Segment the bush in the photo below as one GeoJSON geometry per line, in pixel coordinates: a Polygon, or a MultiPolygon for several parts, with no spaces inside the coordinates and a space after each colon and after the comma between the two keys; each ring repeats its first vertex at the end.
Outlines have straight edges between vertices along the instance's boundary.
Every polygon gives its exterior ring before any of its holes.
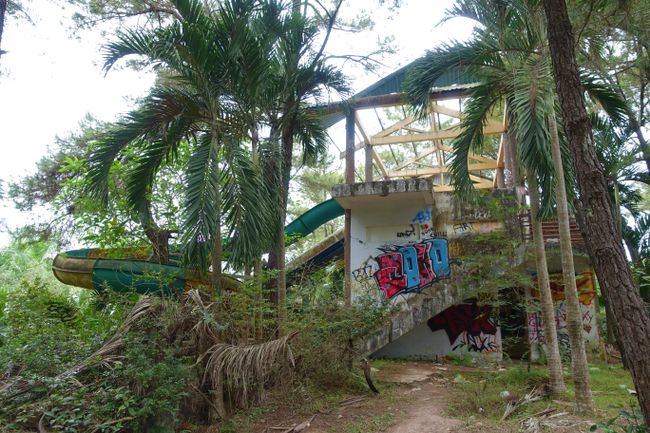
{"type": "Polygon", "coordinates": [[[320,302],[311,304],[294,304],[291,310],[289,328],[299,332],[292,345],[297,358],[299,375],[319,386],[328,387],[356,387],[360,382],[360,369],[358,369],[359,354],[354,351],[354,344],[357,340],[370,334],[385,320],[389,311],[389,304],[367,297],[356,299],[353,307],[344,307],[341,299],[334,294],[328,297],[322,296],[320,302]]]}
{"type": "Polygon", "coordinates": [[[32,280],[24,280],[11,291],[5,291],[2,311],[0,318],[3,339],[0,348],[0,363],[5,373],[18,372],[46,376],[55,374],[98,348],[123,318],[125,311],[133,302],[123,297],[115,297],[109,306],[101,310],[97,310],[90,297],[82,297],[82,302],[66,294],[51,289],[47,283],[39,278],[32,280]]]}
{"type": "MultiPolygon", "coordinates": [[[[10,331],[8,341],[0,350],[0,356],[12,363],[14,374],[10,379],[21,384],[18,388],[29,392],[18,391],[4,396],[7,402],[0,410],[0,421],[10,432],[33,428],[39,423],[61,432],[81,432],[154,431],[162,426],[173,432],[179,407],[184,395],[193,362],[175,355],[179,348],[165,339],[168,322],[164,319],[138,322],[125,336],[119,358],[102,368],[103,360],[98,356],[98,368],[89,369],[75,375],[61,373],[87,358],[113,334],[124,315],[115,312],[131,306],[132,302],[122,299],[122,303],[107,302],[102,310],[87,314],[69,299],[50,292],[42,286],[26,285],[25,289],[10,293],[5,312],[10,331]],[[25,327],[16,326],[23,320],[25,327]]],[[[175,310],[172,302],[159,299],[155,302],[170,304],[164,311],[172,317],[175,310]]]]}

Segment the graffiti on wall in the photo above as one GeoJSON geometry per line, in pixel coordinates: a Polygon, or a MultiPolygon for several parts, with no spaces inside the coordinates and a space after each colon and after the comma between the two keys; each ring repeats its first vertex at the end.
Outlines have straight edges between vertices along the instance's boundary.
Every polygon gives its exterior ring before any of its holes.
{"type": "Polygon", "coordinates": [[[475,300],[471,300],[451,307],[426,321],[432,333],[443,329],[447,335],[452,351],[461,349],[482,354],[497,353],[501,351],[501,346],[497,336],[498,330],[497,325],[492,317],[492,307],[488,305],[479,306],[475,300]]]}
{"type": "MultiPolygon", "coordinates": [[[[381,292],[384,298],[389,299],[401,294],[417,293],[441,279],[448,278],[450,274],[449,246],[446,230],[435,230],[431,220],[433,215],[431,206],[417,212],[408,225],[400,227],[394,234],[395,238],[383,242],[391,242],[380,246],[370,256],[351,272],[354,280],[358,283],[375,285],[381,292]]],[[[381,231],[377,231],[381,236],[381,231]]]]}
{"type": "MultiPolygon", "coordinates": [[[[592,272],[585,272],[580,274],[576,275],[576,284],[579,296],[580,310],[582,318],[583,334],[586,340],[592,341],[597,339],[597,327],[595,321],[595,307],[594,302],[596,294],[594,281],[592,272]]],[[[566,297],[564,291],[564,286],[562,282],[562,274],[554,274],[550,276],[550,285],[553,300],[555,304],[556,324],[560,344],[568,347],[568,341],[566,297]]],[[[528,315],[528,321],[529,341],[532,343],[545,343],[543,321],[540,313],[531,311],[528,315]]],[[[534,288],[531,292],[534,299],[539,299],[539,292],[534,288]]]]}
{"type": "Polygon", "coordinates": [[[407,245],[386,245],[380,249],[382,253],[374,257],[378,267],[373,276],[379,288],[383,293],[385,298],[389,299],[399,294],[418,292],[439,280],[450,276],[450,269],[447,239],[438,238],[407,245]]]}

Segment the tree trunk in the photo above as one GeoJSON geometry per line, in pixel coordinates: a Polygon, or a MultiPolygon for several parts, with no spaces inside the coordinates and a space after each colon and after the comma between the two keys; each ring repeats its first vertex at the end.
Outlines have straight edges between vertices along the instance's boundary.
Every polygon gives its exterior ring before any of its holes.
{"type": "Polygon", "coordinates": [[[505,186],[509,188],[517,187],[522,185],[522,177],[519,168],[515,135],[513,130],[511,129],[503,134],[505,159],[505,186]]]}
{"type": "Polygon", "coordinates": [[[565,0],[544,0],[544,7],[547,19],[548,36],[557,89],[577,179],[579,198],[576,202],[578,222],[589,252],[591,260],[605,295],[610,304],[615,334],[626,364],[629,368],[635,385],[641,409],[646,420],[650,420],[650,321],[628,265],[607,189],[605,178],[594,147],[590,123],[586,111],[576,62],[573,36],[565,0]]]}
{"type": "Polygon", "coordinates": [[[558,341],[555,312],[551,291],[541,223],[538,219],[539,207],[539,196],[537,180],[534,175],[528,175],[529,185],[529,192],[531,204],[531,222],[535,249],[536,265],[538,284],[538,290],[540,294],[540,302],[544,327],[544,332],[547,362],[549,370],[551,393],[556,396],[563,394],[566,390],[563,378],[563,373],[558,341]]]}
{"type": "Polygon", "coordinates": [[[290,177],[294,140],[292,127],[285,127],[282,131],[282,159],[280,180],[281,180],[279,200],[277,236],[276,245],[274,249],[275,267],[277,271],[276,280],[277,308],[278,327],[279,335],[284,335],[286,330],[287,312],[287,294],[286,271],[286,262],[285,258],[286,250],[284,229],[288,200],[290,177]]]}
{"type": "Polygon", "coordinates": [[[2,49],[2,38],[4,30],[4,25],[6,13],[7,5],[7,0],[0,0],[0,58],[4,52],[2,49]]]}
{"type": "Polygon", "coordinates": [[[589,375],[589,370],[585,350],[583,334],[582,315],[580,309],[579,297],[576,284],[567,200],[566,186],[561,153],[559,136],[554,111],[548,117],[551,140],[552,153],[556,179],[556,201],[560,240],[560,244],[564,289],[567,317],[566,321],[571,349],[572,366],[576,407],[578,411],[590,413],[594,411],[589,375]]]}
{"type": "MultiPolygon", "coordinates": [[[[218,305],[218,309],[220,309],[220,305],[222,292],[222,264],[223,250],[221,230],[221,192],[219,185],[215,194],[215,205],[216,213],[215,217],[216,221],[215,233],[213,233],[213,241],[211,259],[212,272],[211,287],[212,295],[217,297],[218,305]]],[[[218,153],[218,149],[219,143],[217,137],[219,136],[217,131],[213,131],[212,136],[212,144],[215,148],[214,151],[218,153]]],[[[218,162],[217,163],[216,171],[219,171],[218,162]]]]}
{"type": "Polygon", "coordinates": [[[263,279],[262,258],[257,257],[254,262],[254,267],[253,271],[254,275],[255,293],[255,325],[254,336],[256,343],[263,342],[263,279]]]}

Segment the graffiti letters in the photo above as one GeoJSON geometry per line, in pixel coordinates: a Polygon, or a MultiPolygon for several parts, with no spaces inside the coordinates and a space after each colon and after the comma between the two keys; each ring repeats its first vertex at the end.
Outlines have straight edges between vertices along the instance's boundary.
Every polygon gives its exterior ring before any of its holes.
{"type": "MultiPolygon", "coordinates": [[[[595,307],[593,304],[596,294],[593,276],[589,271],[576,276],[576,285],[578,290],[582,325],[586,340],[590,341],[597,338],[597,330],[594,321],[595,307]]],[[[561,274],[551,275],[551,280],[550,284],[552,297],[555,302],[556,327],[561,343],[568,340],[567,318],[566,303],[561,274]]],[[[536,312],[532,312],[528,314],[528,321],[529,341],[532,343],[545,343],[543,328],[543,321],[540,314],[536,312]]],[[[535,288],[531,292],[532,296],[539,299],[539,294],[535,288]]]]}
{"type": "Polygon", "coordinates": [[[426,209],[419,211],[413,219],[412,222],[417,223],[423,223],[430,222],[432,217],[432,212],[431,208],[426,208],[426,209]]]}
{"type": "Polygon", "coordinates": [[[385,298],[389,299],[400,293],[418,292],[440,279],[450,277],[450,271],[447,239],[431,239],[422,242],[409,245],[388,245],[383,248],[383,253],[374,258],[378,266],[378,270],[374,273],[374,277],[385,298]]]}
{"type": "Polygon", "coordinates": [[[492,307],[488,305],[478,306],[474,299],[448,308],[439,314],[429,319],[427,324],[433,333],[443,329],[446,333],[453,351],[463,348],[470,352],[487,353],[501,352],[501,348],[497,336],[497,325],[491,317],[492,313],[492,307]]]}
{"type": "Polygon", "coordinates": [[[453,229],[455,234],[462,233],[471,232],[473,228],[471,223],[458,223],[453,225],[453,229]]]}
{"type": "Polygon", "coordinates": [[[417,235],[415,227],[412,223],[409,229],[395,233],[398,238],[406,238],[417,237],[417,235]]]}
{"type": "Polygon", "coordinates": [[[355,280],[360,283],[367,281],[374,275],[374,270],[372,266],[368,265],[359,268],[352,271],[352,275],[355,280]]]}
{"type": "Polygon", "coordinates": [[[469,211],[462,214],[461,219],[464,220],[478,220],[487,219],[491,218],[490,212],[485,210],[479,209],[474,209],[469,211]]]}

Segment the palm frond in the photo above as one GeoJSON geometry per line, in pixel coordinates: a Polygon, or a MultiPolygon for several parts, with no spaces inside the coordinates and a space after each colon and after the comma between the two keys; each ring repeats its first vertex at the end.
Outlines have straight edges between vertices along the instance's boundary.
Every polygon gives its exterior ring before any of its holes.
{"type": "Polygon", "coordinates": [[[547,119],[548,114],[553,112],[552,85],[552,77],[548,64],[539,57],[534,57],[529,59],[515,71],[513,79],[513,92],[508,101],[513,128],[517,139],[518,153],[522,166],[537,177],[542,192],[541,201],[541,209],[543,213],[551,210],[554,196],[554,170],[547,119]]]}
{"type": "Polygon", "coordinates": [[[500,50],[494,41],[481,41],[475,43],[457,42],[446,44],[434,51],[429,52],[414,63],[405,80],[403,88],[417,116],[423,118],[427,115],[430,92],[442,75],[451,71],[456,71],[460,76],[465,74],[477,77],[477,81],[483,80],[485,76],[492,75],[486,70],[503,71],[503,64],[500,54],[500,50]]]}
{"type": "Polygon", "coordinates": [[[219,148],[213,144],[213,136],[208,133],[204,133],[199,136],[196,149],[188,161],[185,199],[183,209],[183,225],[185,229],[182,238],[182,242],[185,248],[185,259],[188,264],[201,270],[206,270],[209,263],[214,234],[218,224],[221,224],[220,215],[221,204],[219,198],[220,186],[219,148]]]}
{"type": "Polygon", "coordinates": [[[155,183],[156,176],[163,162],[170,162],[176,158],[179,145],[183,139],[188,136],[192,124],[191,120],[185,118],[181,118],[168,125],[165,135],[156,140],[144,143],[140,150],[141,156],[134,161],[133,166],[127,174],[126,186],[127,198],[128,202],[134,210],[142,215],[146,215],[148,211],[149,195],[155,183]]]}
{"type": "Polygon", "coordinates": [[[587,93],[607,114],[612,121],[617,125],[624,125],[627,121],[627,114],[630,110],[628,105],[624,98],[607,84],[593,75],[583,72],[581,75],[581,83],[587,93]]]}
{"type": "Polygon", "coordinates": [[[258,167],[252,161],[249,153],[232,141],[224,146],[224,166],[222,172],[222,206],[225,226],[229,228],[229,264],[237,269],[253,263],[254,259],[260,257],[262,253],[269,248],[274,234],[273,226],[274,213],[272,209],[273,203],[265,192],[264,180],[258,167]]]}
{"type": "Polygon", "coordinates": [[[468,166],[470,153],[482,154],[484,142],[483,128],[495,106],[501,102],[501,96],[494,94],[493,89],[496,83],[486,82],[472,89],[470,97],[467,99],[464,112],[465,116],[460,125],[461,131],[458,137],[452,141],[453,153],[454,154],[450,170],[456,191],[463,197],[472,198],[475,194],[475,189],[471,180],[468,166]]]}

